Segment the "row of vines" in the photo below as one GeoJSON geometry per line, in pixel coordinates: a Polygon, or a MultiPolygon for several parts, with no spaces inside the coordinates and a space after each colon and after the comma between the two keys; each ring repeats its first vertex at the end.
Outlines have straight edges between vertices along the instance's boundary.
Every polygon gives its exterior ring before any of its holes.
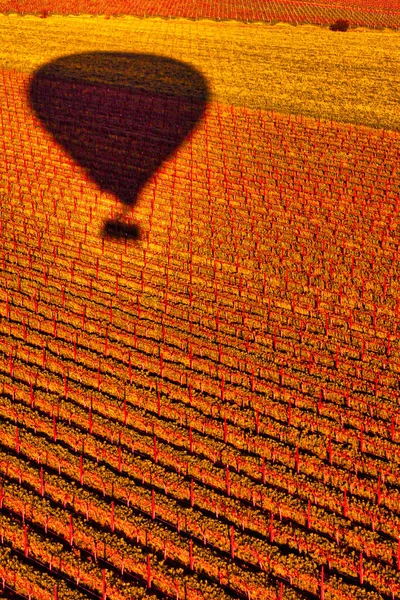
{"type": "Polygon", "coordinates": [[[156,4],[151,0],[135,0],[131,2],[124,0],[91,0],[90,5],[82,0],[65,0],[61,5],[55,0],[3,0],[0,11],[22,14],[35,14],[46,17],[52,14],[91,14],[104,15],[109,18],[124,15],[143,17],[159,16],[165,18],[175,18],[180,17],[192,19],[234,20],[241,21],[286,22],[296,24],[311,23],[324,26],[329,25],[338,19],[348,19],[352,26],[383,27],[398,29],[400,22],[399,4],[395,0],[370,0],[366,2],[362,0],[338,0],[334,2],[327,0],[320,1],[312,0],[305,1],[291,0],[269,0],[265,2],[258,0],[220,0],[216,2],[206,2],[198,0],[183,1],[179,0],[161,0],[156,4]]]}
{"type": "Polygon", "coordinates": [[[141,227],[141,240],[111,240],[99,235],[103,219],[119,214],[118,200],[98,189],[46,134],[29,108],[26,98],[29,76],[4,71],[1,94],[0,325],[0,583],[30,598],[140,598],[152,593],[161,598],[334,599],[395,599],[400,592],[399,372],[400,368],[398,256],[399,198],[398,173],[399,137],[397,133],[210,103],[198,128],[150,180],[126,218],[141,227]]]}

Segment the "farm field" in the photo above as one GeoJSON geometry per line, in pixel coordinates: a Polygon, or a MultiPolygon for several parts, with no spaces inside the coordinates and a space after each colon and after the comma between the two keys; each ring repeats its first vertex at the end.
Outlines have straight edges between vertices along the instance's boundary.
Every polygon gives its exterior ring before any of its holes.
{"type": "Polygon", "coordinates": [[[46,18],[2,14],[0,18],[0,130],[0,585],[6,595],[38,599],[234,598],[283,600],[396,599],[400,595],[399,264],[400,188],[399,33],[358,28],[340,34],[318,26],[155,18],[53,15],[46,18]]]}
{"type": "Polygon", "coordinates": [[[141,17],[157,16],[167,18],[205,19],[273,22],[280,21],[298,24],[305,23],[328,25],[340,18],[349,19],[352,25],[380,28],[387,27],[398,29],[400,25],[400,6],[397,0],[273,0],[266,2],[259,0],[220,0],[216,2],[206,2],[198,0],[161,0],[157,2],[153,0],[92,0],[65,0],[61,3],[57,0],[0,0],[0,8],[2,13],[37,14],[94,14],[111,16],[130,15],[141,17]]]}

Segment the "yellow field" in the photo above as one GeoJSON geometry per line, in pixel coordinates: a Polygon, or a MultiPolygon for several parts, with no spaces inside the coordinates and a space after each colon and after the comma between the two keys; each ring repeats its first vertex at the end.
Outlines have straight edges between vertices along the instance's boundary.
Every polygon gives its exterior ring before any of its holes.
{"type": "Polygon", "coordinates": [[[108,20],[101,17],[53,17],[42,19],[32,16],[0,15],[0,26],[2,45],[0,49],[1,65],[5,68],[30,73],[45,62],[63,55],[94,50],[136,52],[148,52],[184,61],[198,68],[208,80],[214,99],[231,105],[295,114],[394,130],[399,129],[400,117],[398,98],[400,59],[400,36],[391,30],[377,31],[358,29],[342,35],[324,28],[310,25],[294,26],[286,24],[268,25],[230,22],[148,19],[140,19],[126,16],[108,20]]]}

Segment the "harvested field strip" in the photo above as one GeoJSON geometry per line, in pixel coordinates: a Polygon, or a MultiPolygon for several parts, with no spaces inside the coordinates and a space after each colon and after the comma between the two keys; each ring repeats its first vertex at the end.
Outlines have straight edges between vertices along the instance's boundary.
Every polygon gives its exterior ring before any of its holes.
{"type": "MultiPolygon", "coordinates": [[[[208,82],[212,99],[225,104],[348,123],[355,125],[394,130],[400,130],[400,120],[397,97],[400,48],[398,36],[394,32],[354,31],[344,35],[310,26],[296,28],[287,24],[272,26],[257,24],[194,22],[186,20],[168,21],[127,17],[112,21],[91,17],[52,17],[44,20],[33,17],[0,16],[0,28],[5,41],[0,52],[2,67],[8,70],[31,74],[43,65],[60,57],[95,51],[110,52],[144,53],[181,61],[199,71],[208,82]]],[[[24,118],[26,97],[24,90],[28,80],[24,79],[13,89],[10,82],[6,82],[9,98],[21,106],[19,120],[24,118]]],[[[121,83],[128,84],[129,76],[138,76],[133,62],[133,69],[120,69],[117,76],[121,83]]],[[[101,74],[103,81],[113,83],[112,75],[105,68],[101,74]]],[[[222,146],[215,145],[210,154],[223,152],[222,146]]],[[[222,122],[223,129],[231,131],[230,120],[222,122]]],[[[334,144],[334,128],[327,133],[334,144]]],[[[320,159],[313,151],[312,160],[316,162],[320,159]]],[[[303,140],[305,144],[315,141],[310,138],[303,140]]]]}

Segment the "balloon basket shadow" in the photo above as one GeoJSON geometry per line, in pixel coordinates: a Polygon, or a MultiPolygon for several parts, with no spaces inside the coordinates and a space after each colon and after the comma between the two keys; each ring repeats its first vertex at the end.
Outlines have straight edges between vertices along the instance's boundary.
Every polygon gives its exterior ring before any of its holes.
{"type": "Polygon", "coordinates": [[[101,235],[104,239],[113,240],[141,240],[141,232],[139,227],[135,224],[125,223],[116,219],[109,219],[105,221],[102,230],[101,235]]]}

